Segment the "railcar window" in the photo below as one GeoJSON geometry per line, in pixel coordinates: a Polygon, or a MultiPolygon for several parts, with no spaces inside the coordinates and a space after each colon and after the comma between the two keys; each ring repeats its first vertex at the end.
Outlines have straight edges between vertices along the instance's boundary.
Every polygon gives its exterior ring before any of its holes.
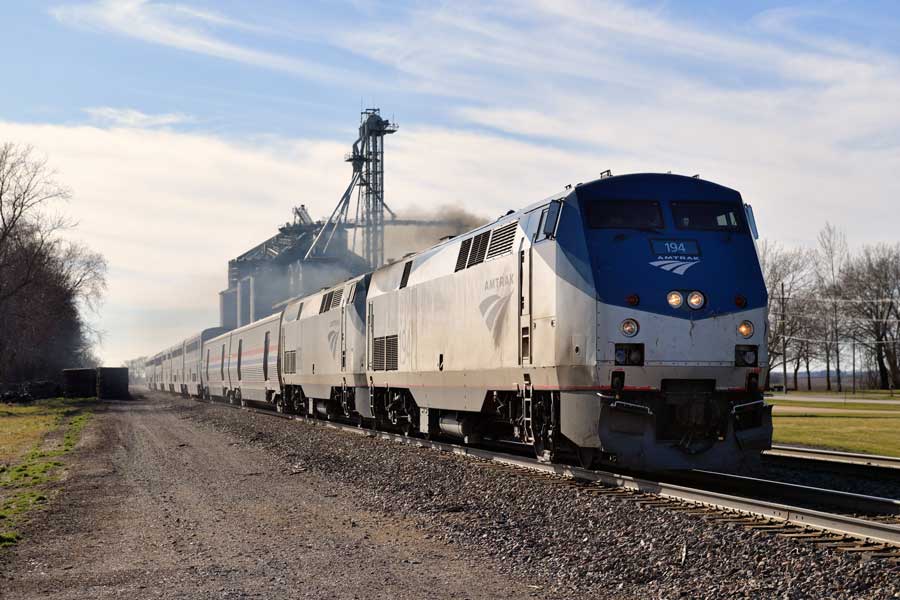
{"type": "Polygon", "coordinates": [[[266,330],[264,338],[263,368],[263,380],[269,380],[268,373],[269,352],[270,338],[270,332],[266,330]]]}
{"type": "Polygon", "coordinates": [[[632,200],[603,200],[586,205],[586,211],[588,226],[593,229],[608,228],[643,229],[660,229],[664,227],[660,205],[658,201],[632,200]]]}
{"type": "Polygon", "coordinates": [[[239,340],[237,356],[237,379],[240,380],[242,379],[241,375],[242,359],[242,340],[239,340]]]}
{"type": "Polygon", "coordinates": [[[680,229],[738,231],[742,225],[739,215],[739,206],[731,203],[709,202],[672,202],[672,210],[676,226],[680,229]]]}

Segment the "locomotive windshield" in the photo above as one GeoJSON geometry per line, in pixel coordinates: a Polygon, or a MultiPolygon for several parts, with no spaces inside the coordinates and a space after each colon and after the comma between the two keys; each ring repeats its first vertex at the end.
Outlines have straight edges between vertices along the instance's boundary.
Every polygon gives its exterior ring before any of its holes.
{"type": "Polygon", "coordinates": [[[680,229],[703,230],[738,231],[741,226],[738,209],[734,204],[715,202],[672,202],[671,205],[676,227],[680,229]]]}
{"type": "Polygon", "coordinates": [[[587,207],[587,219],[589,227],[593,229],[606,228],[653,229],[660,229],[664,227],[659,201],[642,201],[630,200],[628,201],[603,201],[591,203],[587,207]]]}

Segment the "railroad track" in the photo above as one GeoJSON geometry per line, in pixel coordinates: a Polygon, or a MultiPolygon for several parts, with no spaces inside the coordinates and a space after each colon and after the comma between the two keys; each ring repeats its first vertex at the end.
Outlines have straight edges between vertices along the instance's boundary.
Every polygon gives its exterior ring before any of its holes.
{"type": "Polygon", "coordinates": [[[900,457],[895,457],[843,452],[829,450],[783,445],[773,445],[772,449],[764,453],[764,460],[784,463],[801,464],[824,470],[829,470],[879,478],[887,477],[900,479],[900,457]]]}
{"type": "MultiPolygon", "coordinates": [[[[331,421],[312,419],[305,416],[284,414],[253,407],[242,407],[220,402],[209,403],[305,423],[423,448],[428,448],[472,458],[487,467],[506,469],[550,478],[562,484],[579,486],[589,493],[600,495],[628,496],[640,505],[700,515],[714,522],[728,523],[833,548],[850,553],[864,553],[873,558],[882,558],[894,564],[900,564],[900,525],[851,515],[780,503],[713,490],[605,471],[541,462],[533,458],[445,442],[418,438],[331,421]]],[[[863,502],[866,509],[886,514],[900,514],[900,501],[858,495],[784,483],[706,472],[705,477],[733,477],[732,482],[743,479],[740,485],[760,487],[761,483],[777,485],[783,491],[790,488],[797,494],[828,494],[828,498],[813,499],[814,503],[833,505],[835,501],[858,512],[860,507],[852,502],[863,502]]]]}
{"type": "Polygon", "coordinates": [[[900,500],[848,492],[787,482],[733,474],[698,470],[674,475],[674,480],[688,484],[694,484],[704,488],[763,500],[796,503],[791,505],[830,511],[836,510],[843,514],[882,521],[900,526],[900,500]]]}

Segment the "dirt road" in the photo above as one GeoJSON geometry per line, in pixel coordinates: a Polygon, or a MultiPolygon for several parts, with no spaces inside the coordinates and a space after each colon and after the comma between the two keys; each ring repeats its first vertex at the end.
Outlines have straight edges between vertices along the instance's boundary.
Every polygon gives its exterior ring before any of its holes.
{"type": "Polygon", "coordinates": [[[270,453],[222,433],[201,427],[184,415],[190,408],[184,400],[143,401],[102,405],[87,431],[62,492],[47,512],[38,515],[20,546],[0,560],[0,596],[11,599],[40,598],[476,598],[525,597],[540,593],[521,582],[505,578],[486,564],[464,559],[454,546],[434,540],[399,517],[376,516],[358,509],[329,482],[312,473],[292,469],[270,453]]]}

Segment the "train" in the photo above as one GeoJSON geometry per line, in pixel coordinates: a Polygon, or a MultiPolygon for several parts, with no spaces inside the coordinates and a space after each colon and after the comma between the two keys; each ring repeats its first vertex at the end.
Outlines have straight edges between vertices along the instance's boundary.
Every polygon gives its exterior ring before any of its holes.
{"type": "Polygon", "coordinates": [[[266,404],[275,410],[469,444],[496,445],[533,454],[542,460],[570,462],[592,468],[611,465],[632,470],[734,469],[756,460],[772,441],[771,406],[765,402],[759,377],[767,362],[768,298],[756,246],[758,233],[753,211],[738,191],[703,179],[672,174],[642,173],[602,177],[574,186],[478,228],[305,297],[294,298],[270,316],[230,331],[211,327],[152,356],[144,365],[149,389],[238,404],[266,404]]]}

